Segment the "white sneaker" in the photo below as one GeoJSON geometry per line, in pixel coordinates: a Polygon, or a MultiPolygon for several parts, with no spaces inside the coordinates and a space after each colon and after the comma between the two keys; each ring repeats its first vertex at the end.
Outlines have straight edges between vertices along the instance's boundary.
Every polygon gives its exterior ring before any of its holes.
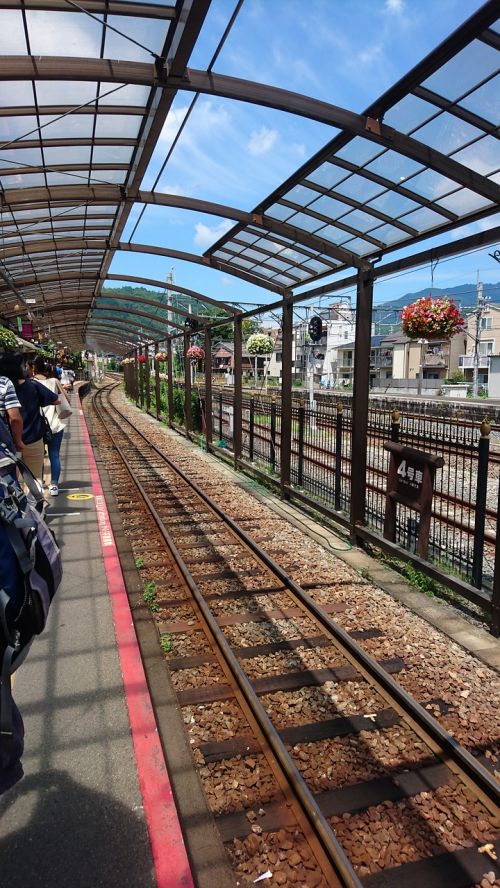
{"type": "Polygon", "coordinates": [[[52,496],[57,496],[59,493],[58,486],[55,484],[50,484],[49,487],[49,494],[52,496]]]}

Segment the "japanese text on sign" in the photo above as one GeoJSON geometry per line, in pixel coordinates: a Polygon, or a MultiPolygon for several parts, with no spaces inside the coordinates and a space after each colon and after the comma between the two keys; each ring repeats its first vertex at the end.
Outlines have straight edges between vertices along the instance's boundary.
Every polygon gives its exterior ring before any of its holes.
{"type": "Polygon", "coordinates": [[[397,470],[397,474],[403,483],[417,490],[421,486],[423,479],[423,471],[419,468],[408,464],[407,460],[403,460],[400,464],[397,470]]]}

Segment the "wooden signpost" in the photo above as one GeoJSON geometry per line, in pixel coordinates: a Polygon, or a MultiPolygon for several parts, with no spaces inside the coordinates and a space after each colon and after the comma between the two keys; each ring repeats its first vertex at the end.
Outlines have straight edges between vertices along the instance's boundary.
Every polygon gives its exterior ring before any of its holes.
{"type": "Polygon", "coordinates": [[[432,501],[435,475],[436,469],[444,467],[444,458],[391,442],[386,442],[383,447],[390,452],[390,462],[387,480],[386,505],[383,537],[393,542],[396,542],[397,504],[400,504],[418,512],[420,516],[417,544],[417,555],[426,559],[428,550],[432,501]]]}

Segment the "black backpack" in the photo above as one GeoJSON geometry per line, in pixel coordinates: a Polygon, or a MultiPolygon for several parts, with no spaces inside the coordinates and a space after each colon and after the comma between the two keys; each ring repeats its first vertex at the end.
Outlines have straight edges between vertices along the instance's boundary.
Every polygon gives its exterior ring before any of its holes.
{"type": "Polygon", "coordinates": [[[27,656],[34,637],[42,632],[45,627],[51,602],[61,582],[62,572],[60,552],[53,534],[44,519],[45,504],[40,486],[27,467],[10,452],[0,439],[0,455],[8,456],[15,462],[12,473],[0,475],[0,530],[2,545],[9,554],[10,564],[0,564],[0,652],[1,674],[0,705],[0,794],[23,776],[20,761],[23,745],[23,723],[11,694],[11,676],[27,656]],[[15,476],[15,468],[19,469],[30,492],[29,499],[22,491],[15,476]]]}

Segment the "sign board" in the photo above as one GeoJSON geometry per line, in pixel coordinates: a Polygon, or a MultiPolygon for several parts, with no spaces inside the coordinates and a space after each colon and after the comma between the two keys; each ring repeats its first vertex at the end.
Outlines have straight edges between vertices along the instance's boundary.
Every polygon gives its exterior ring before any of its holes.
{"type": "Polygon", "coordinates": [[[25,339],[30,341],[33,337],[33,327],[32,323],[28,322],[23,322],[21,328],[21,336],[25,339]]]}
{"type": "Polygon", "coordinates": [[[390,461],[387,481],[384,538],[396,542],[397,504],[402,505],[419,513],[420,517],[417,545],[417,552],[422,558],[426,558],[428,549],[432,501],[436,469],[444,467],[444,458],[437,456],[392,442],[386,442],[383,447],[390,452],[390,461]]]}

